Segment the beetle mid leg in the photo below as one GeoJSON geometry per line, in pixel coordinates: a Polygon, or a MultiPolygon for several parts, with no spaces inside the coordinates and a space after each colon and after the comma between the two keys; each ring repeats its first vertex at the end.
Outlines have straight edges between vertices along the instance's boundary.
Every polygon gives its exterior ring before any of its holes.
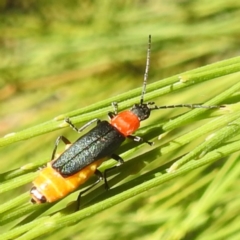
{"type": "Polygon", "coordinates": [[[143,139],[143,138],[139,136],[130,135],[126,137],[128,137],[128,138],[136,142],[143,142],[149,144],[151,146],[155,143],[153,142],[147,141],[143,139]]]}
{"type": "Polygon", "coordinates": [[[88,122],[84,125],[82,127],[78,128],[73,124],[69,118],[65,118],[65,122],[69,124],[72,129],[79,133],[81,132],[89,126],[95,122],[97,122],[97,124],[101,122],[101,120],[99,119],[94,119],[88,122]]]}
{"type": "Polygon", "coordinates": [[[63,136],[60,136],[56,139],[55,144],[52,155],[51,159],[52,161],[55,157],[56,152],[59,144],[61,140],[67,145],[70,145],[71,143],[67,138],[63,136]]]}
{"type": "Polygon", "coordinates": [[[114,166],[105,170],[104,173],[104,177],[103,175],[104,179],[105,189],[108,190],[109,190],[110,187],[109,187],[107,179],[107,173],[112,170],[118,167],[124,163],[124,160],[119,156],[115,154],[113,154],[112,153],[111,158],[117,161],[117,164],[114,166]]]}
{"type": "Polygon", "coordinates": [[[96,175],[98,179],[97,180],[96,182],[95,182],[90,186],[86,189],[80,192],[77,199],[77,212],[80,208],[80,202],[82,194],[86,193],[87,192],[91,189],[101,181],[105,178],[104,177],[102,173],[103,172],[101,172],[97,169],[96,169],[94,174],[96,175]]]}

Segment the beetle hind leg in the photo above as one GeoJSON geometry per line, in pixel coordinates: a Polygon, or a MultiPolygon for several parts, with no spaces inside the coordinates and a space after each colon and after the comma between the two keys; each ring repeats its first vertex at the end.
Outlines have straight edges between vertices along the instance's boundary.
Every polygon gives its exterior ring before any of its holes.
{"type": "Polygon", "coordinates": [[[76,208],[77,212],[80,208],[80,203],[82,195],[87,192],[91,189],[101,181],[105,178],[104,177],[102,173],[103,172],[100,172],[97,168],[94,174],[98,177],[96,178],[98,178],[96,182],[95,182],[90,186],[84,190],[79,193],[77,200],[77,210],[76,208]]]}

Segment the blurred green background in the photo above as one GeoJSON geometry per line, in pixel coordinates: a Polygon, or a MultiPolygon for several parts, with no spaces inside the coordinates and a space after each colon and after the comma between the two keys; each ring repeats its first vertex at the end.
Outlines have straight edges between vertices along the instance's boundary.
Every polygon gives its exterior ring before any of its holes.
{"type": "MultiPolygon", "coordinates": [[[[76,0],[72,1],[62,0],[58,1],[2,0],[0,4],[0,137],[12,132],[16,132],[52,119],[57,116],[117,95],[141,86],[145,68],[148,34],[152,34],[152,48],[149,78],[149,83],[192,69],[222,60],[238,56],[240,52],[239,42],[240,36],[240,1],[207,0],[135,1],[82,1],[76,0]]],[[[233,214],[231,205],[231,213],[227,212],[228,205],[222,201],[223,208],[208,209],[194,218],[189,217],[205,191],[214,180],[215,174],[222,169],[223,161],[209,170],[201,169],[178,180],[161,186],[85,220],[74,226],[49,234],[45,239],[121,239],[239,239],[240,230],[237,226],[237,216],[233,214]],[[225,235],[216,236],[216,232],[224,230],[225,235]],[[200,181],[198,186],[193,185],[196,181],[200,181]]],[[[74,141],[77,135],[68,129],[63,129],[15,143],[0,149],[1,172],[5,172],[35,161],[45,161],[50,158],[55,139],[59,135],[64,135],[74,141]]],[[[158,105],[203,102],[231,86],[234,81],[238,81],[240,75],[235,74],[229,82],[219,79],[176,93],[167,95],[155,100],[158,105]]],[[[4,194],[0,201],[4,202],[30,189],[29,185],[4,194]]],[[[160,115],[166,120],[180,112],[171,110],[154,114],[160,115]]],[[[230,193],[223,193],[223,199],[238,196],[234,188],[230,193]]]]}

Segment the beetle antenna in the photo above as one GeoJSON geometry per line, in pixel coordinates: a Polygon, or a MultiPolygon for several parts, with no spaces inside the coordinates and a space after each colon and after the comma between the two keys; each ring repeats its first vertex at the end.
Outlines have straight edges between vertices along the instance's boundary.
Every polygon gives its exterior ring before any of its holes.
{"type": "Polygon", "coordinates": [[[148,47],[147,54],[146,66],[144,76],[142,91],[140,101],[140,105],[142,105],[144,101],[144,96],[146,92],[146,89],[148,74],[150,62],[150,58],[151,46],[151,35],[149,35],[148,47]]]}
{"type": "MultiPolygon", "coordinates": [[[[150,111],[155,110],[161,109],[174,108],[188,108],[193,109],[197,108],[214,109],[223,108],[226,106],[222,105],[210,105],[194,104],[177,104],[175,105],[158,106],[154,106],[153,108],[149,108],[152,110],[150,111]]],[[[150,102],[151,105],[155,104],[153,103],[155,102],[150,102]]]]}

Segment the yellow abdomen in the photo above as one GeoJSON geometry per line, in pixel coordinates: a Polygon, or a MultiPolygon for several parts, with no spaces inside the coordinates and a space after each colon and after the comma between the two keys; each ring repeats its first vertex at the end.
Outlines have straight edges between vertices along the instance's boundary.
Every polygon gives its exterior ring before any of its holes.
{"type": "Polygon", "coordinates": [[[86,182],[95,172],[98,166],[100,166],[104,159],[96,161],[84,168],[80,171],[71,176],[67,177],[63,177],[59,172],[52,168],[52,162],[48,163],[46,168],[42,169],[39,173],[38,177],[32,182],[34,186],[31,191],[32,201],[34,203],[53,202],[59,200],[78,188],[82,184],[86,182]]]}

